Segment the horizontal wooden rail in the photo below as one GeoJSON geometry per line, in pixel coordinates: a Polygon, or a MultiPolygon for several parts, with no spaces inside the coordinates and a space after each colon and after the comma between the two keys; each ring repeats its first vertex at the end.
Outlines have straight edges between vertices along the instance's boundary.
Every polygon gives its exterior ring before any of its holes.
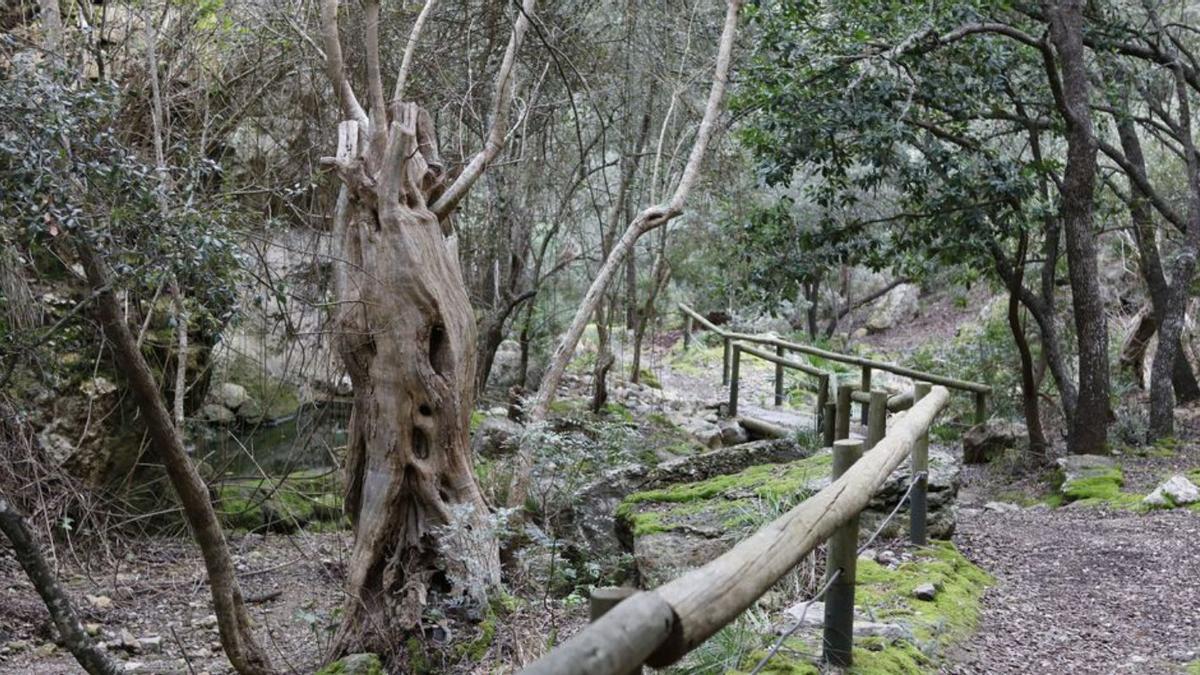
{"type": "Polygon", "coordinates": [[[724,338],[763,345],[776,346],[792,351],[820,357],[836,362],[887,372],[900,376],[977,394],[986,395],[991,393],[991,387],[987,385],[929,373],[885,362],[872,360],[862,357],[834,352],[807,345],[782,340],[723,330],[709,321],[686,304],[679,303],[679,309],[706,328],[724,338]]]}
{"type": "Polygon", "coordinates": [[[623,675],[644,662],[657,668],[672,664],[735,619],[839,527],[860,513],[894,470],[922,440],[938,414],[945,408],[950,397],[946,387],[935,387],[900,418],[876,446],[827,487],[746,538],[718,558],[651,591],[640,593],[626,600],[522,672],[539,675],[623,675]]]}
{"type": "Polygon", "coordinates": [[[776,354],[755,348],[747,344],[738,344],[738,348],[743,352],[764,360],[784,366],[816,377],[820,377],[832,374],[808,364],[803,363],[782,357],[776,354]]]}

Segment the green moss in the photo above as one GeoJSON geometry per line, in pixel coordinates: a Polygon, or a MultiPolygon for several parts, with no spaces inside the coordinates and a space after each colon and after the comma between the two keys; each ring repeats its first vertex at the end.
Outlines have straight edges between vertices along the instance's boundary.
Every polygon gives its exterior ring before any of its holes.
{"type": "MultiPolygon", "coordinates": [[[[936,668],[939,656],[950,645],[969,637],[977,626],[982,593],[994,580],[988,574],[971,563],[949,542],[938,542],[918,552],[914,560],[892,569],[861,558],[858,563],[856,603],[879,621],[907,625],[913,638],[890,641],[878,638],[858,638],[853,653],[853,666],[848,672],[857,675],[887,675],[928,673],[936,668]],[[913,588],[926,583],[932,583],[939,589],[934,601],[920,601],[912,597],[913,588]]],[[[814,675],[820,672],[814,662],[820,651],[816,636],[798,636],[788,640],[761,672],[794,675],[814,675]],[[812,655],[814,660],[808,660],[802,655],[812,655]]],[[[765,649],[749,655],[740,665],[748,671],[766,654],[765,649]]]]}
{"type": "Polygon", "coordinates": [[[1200,675],[1200,659],[1187,664],[1186,669],[1187,675],[1200,675]]]}
{"type": "Polygon", "coordinates": [[[487,617],[480,623],[478,636],[463,646],[460,651],[460,656],[473,661],[477,662],[483,659],[494,640],[497,626],[497,617],[494,611],[489,611],[487,617]]]}
{"type": "Polygon", "coordinates": [[[477,410],[473,410],[470,416],[469,427],[470,432],[473,433],[480,427],[487,416],[483,411],[477,410]]]}
{"type": "Polygon", "coordinates": [[[225,374],[225,381],[236,383],[244,387],[250,398],[259,403],[265,419],[280,419],[293,414],[300,408],[301,402],[299,388],[294,384],[269,376],[263,371],[262,366],[247,358],[239,357],[232,360],[225,374]]]}
{"type": "Polygon", "coordinates": [[[340,482],[334,471],[308,470],[294,473],[282,478],[273,478],[229,481],[218,485],[215,490],[219,515],[226,526],[234,529],[255,530],[265,527],[278,530],[289,531],[310,523],[322,523],[340,527],[345,524],[340,482]]]}
{"type": "Polygon", "coordinates": [[[605,404],[603,409],[603,413],[616,418],[623,422],[632,423],[635,421],[632,412],[625,406],[619,403],[614,402],[610,402],[605,404]]]}
{"type": "Polygon", "coordinates": [[[651,370],[643,368],[639,372],[639,379],[641,383],[651,388],[658,389],[662,389],[662,385],[660,381],[657,377],[651,370]]]}
{"type": "Polygon", "coordinates": [[[726,529],[746,528],[760,525],[781,508],[786,508],[808,497],[813,492],[808,488],[816,479],[829,474],[832,455],[827,452],[818,452],[810,457],[784,464],[770,464],[753,466],[735,474],[719,475],[706,480],[636,493],[625,498],[616,510],[616,517],[626,523],[636,537],[670,530],[695,514],[707,511],[726,529]]]}
{"type": "Polygon", "coordinates": [[[431,672],[430,665],[425,653],[424,646],[418,637],[412,636],[407,639],[405,643],[408,660],[408,672],[413,673],[424,673],[431,672]]]}
{"type": "Polygon", "coordinates": [[[1083,505],[1094,506],[1103,506],[1116,509],[1141,509],[1143,495],[1124,492],[1121,489],[1124,484],[1123,473],[1120,468],[1114,467],[1097,471],[1093,474],[1064,483],[1061,491],[1065,502],[1077,502],[1083,505]]]}

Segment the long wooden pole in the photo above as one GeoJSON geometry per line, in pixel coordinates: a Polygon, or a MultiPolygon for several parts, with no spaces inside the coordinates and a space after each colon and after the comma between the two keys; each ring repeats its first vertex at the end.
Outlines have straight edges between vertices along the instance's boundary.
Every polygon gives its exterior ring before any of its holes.
{"type": "MultiPolygon", "coordinates": [[[[914,444],[911,456],[911,475],[915,483],[910,498],[910,539],[914,546],[925,546],[927,542],[927,515],[928,455],[929,435],[927,429],[914,444]]],[[[914,382],[913,401],[918,402],[930,393],[930,386],[927,382],[914,382]]]]}

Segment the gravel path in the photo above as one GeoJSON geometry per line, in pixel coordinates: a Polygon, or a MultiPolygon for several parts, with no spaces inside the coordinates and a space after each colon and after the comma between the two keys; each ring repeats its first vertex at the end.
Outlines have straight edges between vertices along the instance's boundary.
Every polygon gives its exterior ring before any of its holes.
{"type": "Polygon", "coordinates": [[[996,577],[998,583],[986,593],[978,634],[967,644],[961,646],[943,672],[956,674],[1045,673],[1185,673],[1187,662],[1200,658],[1200,514],[1183,510],[1142,515],[1085,508],[1027,509],[1003,514],[976,506],[964,505],[955,539],[962,551],[996,577]]]}

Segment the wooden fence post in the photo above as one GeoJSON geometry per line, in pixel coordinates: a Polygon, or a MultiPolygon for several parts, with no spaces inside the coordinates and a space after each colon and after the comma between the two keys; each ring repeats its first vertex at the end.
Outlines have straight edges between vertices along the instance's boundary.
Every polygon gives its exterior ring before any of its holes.
{"type": "Polygon", "coordinates": [[[987,394],[983,392],[975,392],[975,403],[974,424],[981,424],[985,422],[987,418],[987,394]]]}
{"type": "Polygon", "coordinates": [[[854,390],[854,386],[849,384],[840,384],[837,391],[836,412],[835,441],[849,438],[849,432],[851,412],[851,395],[854,390]]]}
{"type": "MultiPolygon", "coordinates": [[[[741,351],[737,344],[732,346],[732,358],[731,373],[728,384],[729,386],[729,394],[727,415],[732,418],[737,416],[739,385],[738,387],[741,351]]],[[[726,345],[731,344],[726,339],[726,345]]]]}
{"type": "MultiPolygon", "coordinates": [[[[816,403],[816,414],[815,421],[817,430],[824,430],[825,426],[826,408],[829,401],[829,396],[830,378],[828,374],[823,374],[818,379],[818,387],[816,403]]],[[[831,440],[826,446],[831,446],[831,440]]]]}
{"type": "Polygon", "coordinates": [[[685,350],[690,349],[693,327],[693,319],[691,315],[685,312],[684,314],[685,321],[683,341],[685,350]]]}
{"type": "Polygon", "coordinates": [[[823,447],[832,447],[834,442],[835,432],[835,420],[837,413],[837,406],[835,402],[830,401],[825,404],[822,429],[823,437],[823,447]]]}
{"type": "Polygon", "coordinates": [[[723,337],[723,362],[722,385],[728,385],[730,381],[731,355],[731,339],[728,337],[723,337]]]}
{"type": "Polygon", "coordinates": [[[887,404],[888,396],[885,391],[871,391],[870,396],[870,402],[868,406],[868,413],[867,436],[865,446],[865,451],[871,450],[878,442],[882,440],[886,433],[887,404]]]}
{"type": "MultiPolygon", "coordinates": [[[[596,621],[622,601],[638,593],[638,589],[625,587],[597,587],[592,590],[589,600],[590,622],[596,621]]],[[[643,671],[641,666],[630,672],[630,675],[640,675],[643,671]]]]}
{"type": "MultiPolygon", "coordinates": [[[[854,604],[859,518],[857,513],[829,537],[827,548],[826,579],[837,572],[838,576],[829,586],[825,594],[825,616],[823,636],[823,658],[825,662],[838,667],[849,667],[852,662],[854,604]]],[[[862,455],[863,445],[861,440],[842,439],[833,445],[832,477],[835,481],[852,466],[862,455]]]]}
{"type": "MultiPolygon", "coordinates": [[[[860,391],[870,393],[872,384],[872,368],[868,366],[862,366],[861,383],[860,391]]],[[[869,404],[865,402],[861,404],[861,424],[867,427],[869,420],[869,404]]]]}
{"type": "MultiPolygon", "coordinates": [[[[776,407],[782,406],[784,394],[784,364],[776,362],[775,367],[775,378],[774,403],[776,407]]],[[[776,345],[776,355],[782,358],[784,355],[784,348],[780,345],[776,345]]]]}
{"type": "MultiPolygon", "coordinates": [[[[928,457],[929,435],[927,429],[914,444],[911,453],[911,475],[915,483],[910,496],[910,540],[914,546],[925,546],[927,542],[927,513],[928,457]]],[[[924,382],[914,382],[913,401],[914,406],[931,391],[931,384],[924,382]]]]}

